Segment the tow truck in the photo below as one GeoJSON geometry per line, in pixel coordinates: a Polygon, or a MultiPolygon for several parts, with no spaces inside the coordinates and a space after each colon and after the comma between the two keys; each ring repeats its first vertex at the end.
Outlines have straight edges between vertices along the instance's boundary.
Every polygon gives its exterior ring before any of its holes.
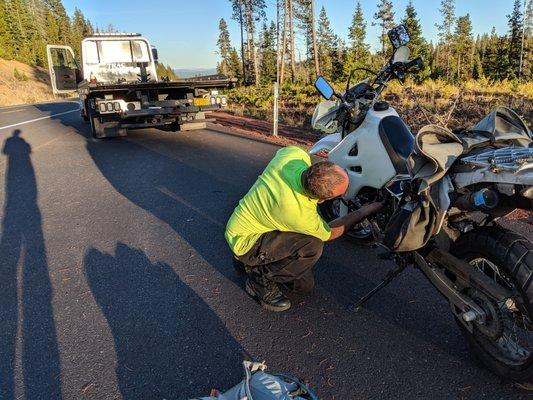
{"type": "Polygon", "coordinates": [[[47,45],[47,53],[52,89],[56,95],[79,95],[81,117],[90,124],[93,137],[102,138],[126,136],[129,129],[154,128],[171,131],[203,129],[207,120],[204,113],[227,106],[227,98],[218,94],[220,89],[232,87],[236,80],[221,76],[213,76],[201,78],[171,80],[167,77],[158,78],[156,70],[158,59],[157,49],[151,45],[147,39],[136,33],[92,34],[81,41],[81,67],[71,47],[60,45],[47,45]]]}

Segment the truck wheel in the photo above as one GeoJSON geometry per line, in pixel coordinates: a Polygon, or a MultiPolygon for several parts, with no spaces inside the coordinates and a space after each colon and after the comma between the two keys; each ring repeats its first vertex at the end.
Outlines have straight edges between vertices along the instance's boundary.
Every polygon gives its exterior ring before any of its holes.
{"type": "Polygon", "coordinates": [[[80,114],[84,122],[89,122],[88,111],[89,113],[89,106],[87,101],[84,102],[84,107],[82,108],[80,108],[80,114]]]}
{"type": "Polygon", "coordinates": [[[89,120],[91,129],[92,137],[100,139],[105,138],[111,137],[126,136],[127,133],[125,128],[120,128],[118,122],[112,121],[105,122],[101,122],[93,107],[89,107],[89,120]]]}
{"type": "Polygon", "coordinates": [[[92,108],[89,108],[88,111],[89,115],[88,118],[90,123],[91,133],[93,138],[100,138],[101,132],[101,126],[100,128],[101,123],[99,121],[98,117],[92,108]]]}

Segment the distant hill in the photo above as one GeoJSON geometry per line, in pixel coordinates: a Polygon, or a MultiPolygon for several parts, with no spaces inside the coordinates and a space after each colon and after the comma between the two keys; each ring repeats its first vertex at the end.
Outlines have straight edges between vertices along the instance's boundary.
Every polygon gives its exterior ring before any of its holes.
{"type": "Polygon", "coordinates": [[[174,71],[180,79],[181,78],[189,78],[199,76],[203,76],[216,74],[216,68],[177,68],[179,69],[174,69],[174,71]]]}

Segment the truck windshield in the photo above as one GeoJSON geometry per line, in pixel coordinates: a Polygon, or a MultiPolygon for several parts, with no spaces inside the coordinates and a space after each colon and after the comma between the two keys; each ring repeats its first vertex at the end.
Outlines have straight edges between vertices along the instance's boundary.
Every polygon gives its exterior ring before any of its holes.
{"type": "Polygon", "coordinates": [[[150,49],[148,44],[145,40],[135,39],[97,39],[93,40],[84,40],[82,49],[85,79],[91,79],[91,74],[100,82],[137,81],[140,73],[141,63],[146,63],[145,66],[151,79],[155,79],[156,75],[150,55],[150,49]]]}
{"type": "Polygon", "coordinates": [[[149,50],[146,42],[139,40],[107,40],[105,41],[100,40],[96,41],[89,41],[85,44],[87,52],[86,55],[86,64],[127,63],[146,62],[150,62],[149,50]]]}

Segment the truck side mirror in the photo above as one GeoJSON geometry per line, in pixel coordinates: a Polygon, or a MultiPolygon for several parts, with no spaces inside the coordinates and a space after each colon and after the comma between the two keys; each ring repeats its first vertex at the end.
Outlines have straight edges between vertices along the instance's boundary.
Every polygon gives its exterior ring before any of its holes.
{"type": "Polygon", "coordinates": [[[157,63],[158,61],[158,53],[157,48],[156,48],[152,46],[152,49],[151,47],[154,62],[157,63]]]}

